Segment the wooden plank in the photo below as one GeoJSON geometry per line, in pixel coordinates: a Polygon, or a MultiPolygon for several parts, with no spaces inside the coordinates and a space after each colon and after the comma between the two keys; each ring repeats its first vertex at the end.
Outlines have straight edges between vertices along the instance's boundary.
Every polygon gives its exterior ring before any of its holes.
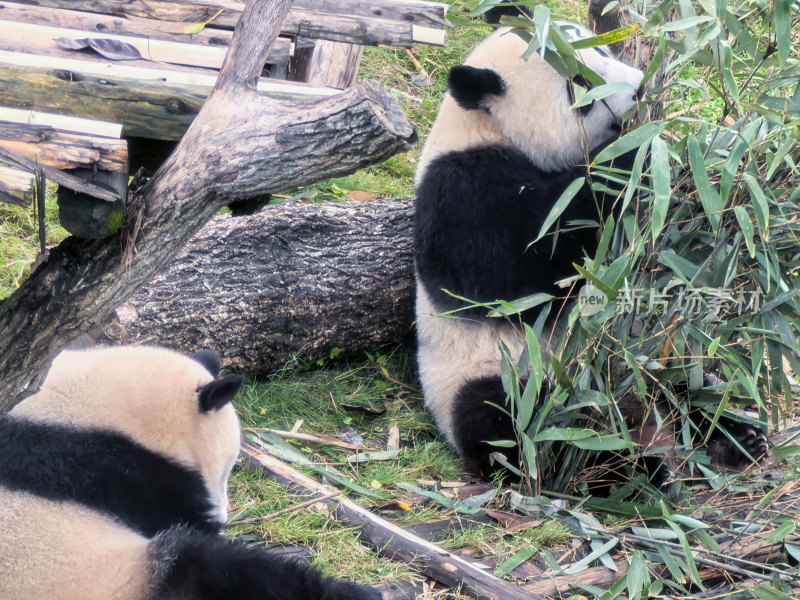
{"type": "Polygon", "coordinates": [[[122,137],[123,125],[121,124],[41,112],[0,106],[0,120],[12,123],[48,126],[62,131],[103,137],[118,138],[122,137]]]}
{"type": "MultiPolygon", "coordinates": [[[[192,43],[194,49],[198,44],[224,53],[230,42],[232,31],[218,28],[208,27],[195,34],[184,33],[191,25],[134,17],[116,16],[72,10],[57,9],[25,4],[2,2],[0,13],[0,19],[11,22],[71,29],[84,32],[94,37],[112,38],[116,35],[124,35],[135,36],[152,41],[156,40],[177,43],[192,43]]],[[[267,62],[273,64],[281,64],[288,61],[293,52],[294,43],[287,37],[280,37],[269,51],[267,62]]],[[[182,64],[197,65],[197,61],[182,64]]],[[[201,63],[197,66],[212,66],[201,63]]]]}
{"type": "MultiPolygon", "coordinates": [[[[33,52],[0,50],[0,64],[30,69],[54,69],[60,73],[62,77],[76,80],[85,75],[97,76],[111,80],[139,80],[147,82],[160,82],[168,86],[195,86],[208,89],[206,95],[216,83],[217,70],[173,65],[162,65],[143,60],[107,61],[98,55],[77,53],[54,47],[32,48],[33,52]],[[59,58],[53,61],[51,57],[59,58]]],[[[262,78],[257,83],[257,90],[271,97],[296,100],[301,99],[316,99],[337,94],[338,90],[308,86],[301,83],[283,82],[262,78]]]]}
{"type": "Polygon", "coordinates": [[[406,47],[421,43],[432,45],[443,46],[445,42],[445,31],[440,27],[431,27],[415,24],[409,21],[397,21],[371,18],[354,15],[341,15],[306,11],[298,9],[289,15],[284,25],[283,32],[309,38],[367,45],[384,45],[400,47],[406,47]]]}
{"type": "Polygon", "coordinates": [[[89,168],[128,173],[128,161],[127,144],[124,140],[62,132],[48,126],[11,123],[0,121],[0,147],[24,157],[58,169],[89,168]]]}
{"type": "Polygon", "coordinates": [[[60,49],[55,40],[61,38],[77,40],[90,38],[115,40],[126,43],[137,49],[143,60],[172,64],[185,65],[220,69],[228,48],[222,47],[160,40],[141,37],[89,32],[73,29],[0,20],[0,39],[3,49],[23,48],[29,52],[35,47],[60,49]]]}
{"type": "Polygon", "coordinates": [[[314,46],[313,53],[307,68],[307,77],[306,82],[310,85],[343,89],[352,85],[356,78],[364,46],[339,42],[334,42],[326,40],[320,40],[314,46]]]}
{"type": "Polygon", "coordinates": [[[0,201],[26,206],[30,205],[33,200],[35,193],[35,177],[33,173],[0,162],[0,201]]]}
{"type": "Polygon", "coordinates": [[[120,199],[118,192],[107,189],[88,183],[83,182],[80,178],[70,174],[30,160],[13,152],[0,147],[0,164],[4,163],[13,168],[28,172],[35,173],[40,168],[46,179],[67,187],[78,192],[86,193],[99,199],[115,202],[120,199]]]}
{"type": "MultiPolygon", "coordinates": [[[[102,120],[124,123],[126,135],[165,140],[176,140],[180,138],[197,113],[216,82],[216,76],[187,67],[168,67],[142,61],[126,61],[137,65],[110,63],[95,57],[65,58],[57,53],[66,51],[54,50],[59,59],[21,52],[0,51],[0,104],[23,108],[36,108],[44,111],[72,115],[90,115],[102,120]]],[[[257,89],[269,97],[294,101],[320,98],[338,93],[335,89],[314,88],[300,84],[260,79],[257,89]]]]}
{"type": "MultiPolygon", "coordinates": [[[[368,45],[382,44],[396,46],[405,46],[421,43],[443,45],[447,5],[423,2],[397,2],[390,0],[298,0],[285,21],[282,30],[284,34],[368,45]],[[433,34],[438,29],[439,35],[433,34]]],[[[201,0],[196,2],[163,0],[87,0],[80,5],[81,11],[198,24],[213,20],[208,28],[234,28],[245,3],[233,0],[201,0]]],[[[69,10],[74,7],[74,0],[36,0],[36,5],[69,10]]]]}

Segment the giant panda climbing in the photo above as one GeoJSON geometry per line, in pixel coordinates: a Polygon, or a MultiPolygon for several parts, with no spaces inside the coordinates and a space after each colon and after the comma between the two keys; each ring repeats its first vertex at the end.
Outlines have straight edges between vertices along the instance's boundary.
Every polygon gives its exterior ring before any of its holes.
{"type": "MultiPolygon", "coordinates": [[[[572,181],[586,174],[587,158],[619,135],[622,117],[634,104],[643,73],[612,58],[603,47],[577,51],[580,60],[609,83],[624,82],[631,88],[574,110],[574,84],[564,78],[537,55],[522,59],[528,44],[509,29],[498,29],[474,49],[463,65],[450,70],[449,87],[420,158],[416,178],[415,259],[418,366],[425,402],[440,430],[460,454],[469,472],[485,475],[491,468],[490,454],[496,449],[485,442],[514,438],[511,420],[500,408],[508,404],[501,380],[498,342],[502,340],[514,356],[521,356],[525,343],[518,327],[504,320],[486,317],[485,309],[471,308],[446,317],[440,314],[466,306],[458,297],[478,302],[519,299],[539,292],[563,297],[555,282],[577,274],[572,265],[597,252],[598,228],[562,226],[554,249],[550,235],[531,245],[554,204],[572,181]]],[[[615,197],[594,192],[585,184],[559,218],[561,223],[598,222],[610,215],[615,197]]],[[[754,457],[764,453],[766,439],[751,426],[744,432],[733,432],[754,457]]],[[[660,448],[663,434],[639,419],[632,427],[641,444],[660,448]]],[[[561,321],[551,319],[542,340],[557,339],[563,331],[561,321]]],[[[537,307],[522,312],[523,321],[533,323],[541,310],[537,307]]],[[[655,465],[659,484],[671,476],[667,469],[655,465]]],[[[630,166],[632,155],[618,158],[630,166]]],[[[550,343],[542,348],[546,359],[550,343]]]]}
{"type": "Polygon", "coordinates": [[[146,347],[120,347],[63,352],[55,359],[39,392],[20,403],[0,421],[0,598],[11,600],[223,600],[228,598],[270,600],[379,600],[378,591],[327,578],[296,562],[225,540],[218,533],[227,515],[227,481],[239,451],[240,428],[232,401],[244,381],[238,374],[219,377],[220,361],[217,352],[205,350],[188,357],[165,349],[146,347]]]}

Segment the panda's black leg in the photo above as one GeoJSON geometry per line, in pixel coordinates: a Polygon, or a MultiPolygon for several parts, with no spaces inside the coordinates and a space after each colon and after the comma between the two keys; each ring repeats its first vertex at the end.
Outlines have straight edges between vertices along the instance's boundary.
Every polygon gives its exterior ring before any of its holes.
{"type": "Polygon", "coordinates": [[[713,463],[728,468],[741,469],[751,464],[751,458],[759,462],[767,455],[769,446],[766,435],[758,428],[750,424],[726,418],[720,418],[708,444],[708,453],[713,463]],[[725,429],[750,456],[745,455],[719,428],[725,429]]]}
{"type": "Polygon", "coordinates": [[[490,454],[497,451],[503,452],[508,457],[510,464],[518,465],[517,448],[508,449],[495,447],[485,442],[501,440],[515,440],[515,435],[510,416],[498,407],[506,407],[506,396],[500,377],[488,377],[469,381],[459,390],[453,405],[453,432],[456,446],[468,472],[485,477],[498,467],[491,465],[490,454]]]}

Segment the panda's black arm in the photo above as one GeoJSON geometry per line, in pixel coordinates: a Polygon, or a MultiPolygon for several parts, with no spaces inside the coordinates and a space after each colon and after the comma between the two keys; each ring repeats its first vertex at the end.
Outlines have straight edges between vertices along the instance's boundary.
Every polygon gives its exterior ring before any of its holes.
{"type": "Polygon", "coordinates": [[[150,543],[150,557],[155,573],[152,600],[381,600],[381,593],[374,589],[327,577],[295,560],[272,554],[264,550],[226,541],[219,535],[190,532],[183,528],[174,528],[161,533],[150,543]]]}
{"type": "Polygon", "coordinates": [[[584,255],[593,255],[597,247],[597,228],[585,225],[570,229],[566,224],[576,221],[600,221],[597,198],[585,184],[560,216],[561,229],[554,248],[554,238],[550,234],[532,244],[553,206],[572,181],[586,174],[586,168],[581,166],[549,174],[537,168],[522,154],[508,147],[494,146],[446,154],[432,161],[418,187],[415,220],[416,266],[421,282],[439,309],[448,310],[463,307],[462,302],[447,295],[442,289],[474,301],[514,300],[534,293],[547,293],[557,296],[565,293],[555,285],[557,281],[576,274],[573,264],[581,262],[584,255]]]}

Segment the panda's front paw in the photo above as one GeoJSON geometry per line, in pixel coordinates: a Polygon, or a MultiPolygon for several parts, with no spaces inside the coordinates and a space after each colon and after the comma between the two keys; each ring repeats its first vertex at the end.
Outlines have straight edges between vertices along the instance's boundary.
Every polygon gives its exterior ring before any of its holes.
{"type": "Polygon", "coordinates": [[[726,419],[724,423],[720,421],[719,425],[725,428],[747,454],[743,453],[740,448],[720,432],[714,434],[708,448],[708,453],[713,463],[725,467],[739,469],[746,467],[754,460],[758,462],[764,459],[768,452],[769,448],[767,437],[759,428],[747,423],[737,422],[726,419]]]}

